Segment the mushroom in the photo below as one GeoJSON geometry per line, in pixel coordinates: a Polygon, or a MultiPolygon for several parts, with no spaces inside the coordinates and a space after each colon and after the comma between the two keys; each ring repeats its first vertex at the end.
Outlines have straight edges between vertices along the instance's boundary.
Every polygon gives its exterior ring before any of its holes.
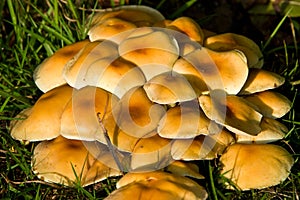
{"type": "Polygon", "coordinates": [[[166,67],[171,68],[174,63],[177,59],[179,54],[178,44],[174,37],[170,34],[167,33],[159,28],[152,28],[146,27],[148,28],[141,28],[137,29],[130,34],[127,38],[120,43],[119,48],[119,54],[124,58],[134,63],[138,66],[142,68],[142,71],[144,65],[154,64],[158,64],[166,67]]]}
{"type": "Polygon", "coordinates": [[[103,131],[100,127],[98,117],[104,122],[109,114],[112,112],[112,108],[116,105],[119,100],[116,96],[107,91],[103,90],[103,89],[91,86],[87,86],[78,90],[74,90],[72,98],[68,103],[65,108],[62,114],[61,119],[61,135],[69,139],[82,140],[87,141],[104,140],[103,135],[103,131]],[[97,117],[97,112],[99,114],[97,117]]]}
{"type": "Polygon", "coordinates": [[[158,11],[157,10],[147,6],[139,5],[127,5],[123,6],[120,6],[114,9],[107,9],[101,12],[101,11],[95,14],[92,19],[91,23],[91,27],[92,27],[96,24],[106,19],[111,18],[118,18],[132,23],[138,26],[152,26],[153,24],[157,22],[165,19],[163,15],[158,11]]]}
{"type": "Polygon", "coordinates": [[[246,100],[241,97],[235,96],[228,96],[224,99],[220,99],[212,98],[208,96],[203,95],[198,98],[201,107],[206,115],[209,119],[213,120],[219,124],[223,125],[229,130],[237,134],[246,135],[257,135],[261,130],[260,123],[263,116],[252,107],[246,100]]]}
{"type": "Polygon", "coordinates": [[[166,29],[167,28],[179,31],[187,35],[192,40],[197,42],[201,44],[203,44],[204,35],[201,28],[197,22],[192,19],[188,17],[179,17],[166,25],[166,29]]]}
{"type": "Polygon", "coordinates": [[[197,164],[189,162],[179,161],[180,160],[176,160],[173,162],[165,168],[165,171],[169,172],[176,175],[182,176],[186,176],[198,179],[204,179],[205,177],[199,173],[199,168],[197,164]]]}
{"type": "Polygon", "coordinates": [[[149,198],[162,200],[166,199],[179,200],[200,200],[207,199],[208,195],[204,188],[189,178],[168,173],[159,171],[143,173],[129,173],[122,177],[117,183],[117,189],[108,196],[105,200],[130,199],[149,199],[149,198]]]}
{"type": "Polygon", "coordinates": [[[281,94],[277,92],[271,91],[262,91],[264,92],[259,92],[245,97],[246,100],[258,107],[258,111],[264,115],[264,116],[272,118],[280,118],[290,111],[291,107],[291,102],[288,98],[281,94]]]}
{"type": "Polygon", "coordinates": [[[248,65],[251,68],[261,68],[263,65],[263,55],[258,45],[252,40],[242,35],[231,33],[225,33],[221,34],[217,34],[206,38],[204,42],[205,47],[215,51],[225,51],[237,49],[243,52],[246,56],[247,57],[248,65]]]}
{"type": "Polygon", "coordinates": [[[66,84],[66,81],[63,76],[63,71],[64,67],[68,62],[71,59],[83,48],[88,44],[90,43],[89,40],[82,40],[84,41],[77,42],[70,45],[65,46],[58,50],[51,56],[44,60],[35,70],[33,76],[35,83],[40,90],[45,93],[46,92],[56,87],[66,84]]]}
{"type": "Polygon", "coordinates": [[[83,186],[86,186],[106,179],[111,176],[117,176],[121,175],[121,172],[107,166],[106,163],[102,163],[101,160],[104,160],[111,165],[115,161],[106,146],[96,142],[84,142],[76,140],[70,140],[60,136],[55,139],[50,141],[43,141],[36,146],[33,153],[32,166],[34,173],[41,179],[47,182],[52,182],[70,186],[73,186],[76,182],[83,186]],[[98,156],[96,157],[92,156],[86,148],[85,145],[98,149],[98,156]]]}
{"type": "Polygon", "coordinates": [[[10,132],[12,137],[17,140],[28,141],[33,141],[50,140],[60,135],[61,116],[65,107],[71,98],[72,96],[73,88],[67,85],[62,85],[51,90],[43,94],[37,101],[34,106],[28,109],[21,112],[17,118],[22,117],[22,119],[18,119],[11,122],[11,130],[10,132]]]}
{"type": "Polygon", "coordinates": [[[206,135],[213,132],[216,129],[218,129],[218,125],[214,122],[209,120],[205,115],[200,109],[198,101],[189,101],[187,102],[183,102],[176,106],[169,109],[160,121],[157,128],[158,134],[162,137],[172,139],[191,139],[199,135],[206,135]]]}
{"type": "Polygon", "coordinates": [[[266,117],[263,117],[260,125],[261,129],[261,131],[255,136],[247,135],[249,136],[243,135],[236,135],[236,141],[239,143],[258,143],[256,144],[263,143],[268,143],[277,141],[283,139],[283,138],[288,131],[287,127],[283,124],[279,122],[274,119],[266,117]]]}
{"type": "MultiPolygon", "coordinates": [[[[220,160],[222,166],[221,173],[225,177],[229,179],[235,186],[242,190],[260,189],[276,185],[285,180],[288,176],[292,167],[294,160],[287,150],[280,146],[272,144],[233,144],[227,148],[225,152],[221,155],[220,160]]],[[[235,188],[231,185],[226,185],[230,189],[235,188]]]]}
{"type": "Polygon", "coordinates": [[[260,69],[256,69],[252,68],[254,69],[250,69],[248,77],[243,87],[239,93],[241,95],[246,95],[264,91],[267,90],[276,88],[282,85],[285,81],[284,77],[281,76],[273,72],[268,71],[260,69]]]}
{"type": "Polygon", "coordinates": [[[189,101],[195,99],[197,96],[194,91],[190,84],[183,75],[179,74],[175,72],[165,72],[154,77],[148,81],[143,86],[146,92],[149,99],[154,102],[160,104],[174,104],[178,102],[189,101]]]}
{"type": "Polygon", "coordinates": [[[120,129],[126,133],[134,137],[138,138],[142,138],[149,133],[156,129],[159,122],[165,112],[165,108],[158,104],[156,104],[149,100],[146,93],[142,87],[138,86],[131,89],[126,93],[114,107],[113,114],[120,129]]]}

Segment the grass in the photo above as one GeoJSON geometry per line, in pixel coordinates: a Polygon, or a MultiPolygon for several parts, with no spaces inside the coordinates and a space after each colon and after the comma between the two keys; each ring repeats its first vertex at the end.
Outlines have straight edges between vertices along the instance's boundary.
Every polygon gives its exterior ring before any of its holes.
{"type": "MultiPolygon", "coordinates": [[[[89,21],[88,15],[92,14],[94,8],[100,9],[99,5],[94,5],[93,1],[88,0],[83,3],[75,4],[71,0],[59,1],[52,0],[42,1],[5,0],[0,2],[0,18],[1,22],[0,53],[0,128],[1,133],[0,144],[0,199],[102,199],[115,189],[116,179],[109,179],[100,183],[84,188],[78,186],[71,188],[59,185],[46,183],[40,180],[31,172],[30,159],[36,143],[26,145],[12,139],[9,134],[9,123],[17,113],[33,104],[41,94],[33,82],[32,73],[36,66],[58,49],[66,45],[86,38],[87,28],[89,21]]],[[[202,161],[198,162],[206,177],[205,181],[201,182],[208,190],[210,199],[299,199],[300,185],[300,164],[299,160],[300,138],[300,115],[299,94],[300,77],[298,48],[300,39],[299,35],[300,31],[299,21],[286,17],[283,21],[278,20],[271,30],[262,30],[271,34],[265,35],[265,40],[260,41],[265,57],[265,64],[264,68],[280,74],[286,78],[286,83],[277,90],[293,101],[293,107],[290,113],[283,117],[282,121],[290,130],[285,139],[278,143],[293,153],[296,162],[288,179],[280,185],[260,190],[254,190],[245,192],[225,190],[218,174],[218,166],[213,162],[202,161]],[[290,42],[279,34],[289,32],[290,42]]],[[[145,1],[139,0],[131,3],[136,4],[142,4],[157,8],[167,17],[174,18],[186,13],[192,15],[187,10],[204,5],[194,0],[185,1],[173,0],[167,3],[163,0],[157,1],[145,1]]]]}

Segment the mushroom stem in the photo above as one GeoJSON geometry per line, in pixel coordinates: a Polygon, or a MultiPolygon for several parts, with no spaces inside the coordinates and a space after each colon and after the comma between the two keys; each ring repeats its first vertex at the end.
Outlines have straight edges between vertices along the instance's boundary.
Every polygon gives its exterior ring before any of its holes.
{"type": "Polygon", "coordinates": [[[97,118],[99,122],[101,128],[103,132],[104,136],[105,139],[109,150],[111,152],[114,159],[117,165],[119,170],[123,173],[124,173],[124,169],[119,158],[117,154],[118,150],[114,147],[108,135],[107,131],[102,122],[102,119],[100,117],[100,112],[97,113],[97,118]]]}

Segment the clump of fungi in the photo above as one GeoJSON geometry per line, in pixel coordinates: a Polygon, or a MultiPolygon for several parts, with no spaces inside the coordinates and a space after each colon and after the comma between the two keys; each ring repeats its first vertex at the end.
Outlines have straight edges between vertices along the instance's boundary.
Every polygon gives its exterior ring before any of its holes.
{"type": "Polygon", "coordinates": [[[85,186],[101,181],[111,176],[124,175],[117,184],[117,189],[107,199],[131,198],[132,194],[142,197],[149,195],[166,199],[206,199],[208,194],[195,180],[204,178],[193,161],[216,159],[221,167],[220,173],[231,181],[232,185],[227,185],[228,189],[237,188],[244,190],[264,188],[278,184],[287,178],[294,161],[289,152],[280,146],[271,143],[282,139],[288,131],[287,127],[277,120],[291,110],[291,102],[284,96],[272,90],[284,84],[284,78],[277,74],[261,69],[263,65],[262,53],[257,45],[251,40],[244,36],[232,33],[216,34],[203,29],[193,20],[187,17],[180,17],[174,20],[168,20],[156,10],[143,6],[124,6],[117,9],[98,13],[93,16],[87,39],[62,48],[41,63],[34,72],[34,79],[37,86],[44,93],[31,108],[22,111],[11,124],[11,137],[21,141],[41,141],[34,149],[32,160],[32,169],[42,180],[72,186],[80,177],[80,185],[85,186]]]}

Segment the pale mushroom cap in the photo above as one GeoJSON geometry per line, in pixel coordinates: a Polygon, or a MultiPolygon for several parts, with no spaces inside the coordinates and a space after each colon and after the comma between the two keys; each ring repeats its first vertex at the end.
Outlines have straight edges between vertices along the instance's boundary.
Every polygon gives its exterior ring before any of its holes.
{"type": "Polygon", "coordinates": [[[238,143],[258,143],[256,144],[265,143],[269,143],[277,141],[283,139],[285,135],[288,131],[287,127],[283,124],[271,118],[263,117],[260,126],[262,131],[255,136],[248,135],[250,136],[242,135],[236,135],[236,139],[238,143]]]}
{"type": "Polygon", "coordinates": [[[102,159],[107,161],[114,162],[113,158],[106,146],[95,142],[85,142],[83,145],[82,141],[65,139],[61,136],[51,141],[43,141],[36,146],[33,154],[32,163],[32,167],[35,174],[41,179],[47,182],[52,182],[70,186],[79,181],[82,186],[86,186],[103,180],[111,176],[116,176],[121,175],[121,172],[111,168],[100,162],[102,159]],[[93,146],[98,149],[100,157],[96,158],[91,155],[84,145],[93,146]],[[80,181],[76,179],[76,176],[80,177],[80,181]]]}
{"type": "Polygon", "coordinates": [[[204,46],[210,49],[217,51],[226,51],[230,50],[237,49],[243,52],[246,56],[247,57],[248,65],[251,68],[261,68],[263,65],[263,55],[259,47],[255,42],[248,38],[242,35],[231,33],[222,33],[224,34],[219,34],[211,36],[206,38],[204,42],[204,46]]]}
{"type": "Polygon", "coordinates": [[[258,107],[258,111],[264,115],[264,116],[272,118],[280,118],[290,111],[292,103],[291,102],[288,98],[281,94],[277,92],[271,91],[262,91],[264,92],[260,92],[247,96],[245,96],[245,99],[253,104],[258,107]]]}
{"type": "Polygon", "coordinates": [[[163,31],[159,28],[151,28],[148,27],[144,28],[140,28],[133,31],[131,35],[128,36],[128,38],[122,41],[119,46],[119,54],[124,58],[134,63],[139,66],[151,64],[159,64],[171,68],[174,63],[177,59],[179,54],[179,51],[177,42],[173,36],[163,31]]]}
{"type": "Polygon", "coordinates": [[[183,75],[179,74],[175,72],[165,72],[167,73],[160,74],[154,77],[143,85],[144,88],[147,94],[148,98],[152,101],[156,103],[163,104],[173,104],[177,102],[180,102],[192,100],[196,98],[197,96],[194,91],[190,84],[183,75]]]}
{"type": "Polygon", "coordinates": [[[11,135],[14,139],[18,140],[29,141],[34,141],[49,140],[55,138],[60,135],[61,116],[65,107],[72,96],[73,88],[67,85],[63,85],[55,88],[42,95],[37,101],[33,107],[26,111],[23,111],[18,117],[24,115],[27,117],[24,119],[20,119],[16,121],[12,121],[11,128],[11,135]]]}
{"type": "Polygon", "coordinates": [[[46,92],[56,87],[57,87],[67,83],[63,76],[63,70],[68,61],[72,59],[82,48],[89,43],[89,40],[82,40],[84,41],[77,42],[70,45],[65,46],[58,50],[51,56],[44,60],[35,70],[33,76],[35,83],[40,90],[45,93],[46,92]]]}
{"type": "Polygon", "coordinates": [[[107,117],[112,111],[112,107],[116,105],[118,101],[117,97],[109,92],[102,89],[91,86],[87,86],[78,90],[74,90],[72,98],[68,103],[65,108],[62,114],[61,119],[61,135],[68,139],[72,139],[88,141],[101,140],[103,133],[103,131],[99,123],[97,115],[99,113],[100,120],[104,122],[107,117]]]}
{"type": "Polygon", "coordinates": [[[111,40],[114,42],[119,43],[131,32],[127,32],[127,34],[120,34],[120,33],[137,28],[137,26],[132,23],[116,18],[108,18],[104,20],[103,20],[91,27],[88,33],[89,38],[91,42],[93,42],[99,40],[104,40],[106,39],[111,40]]]}
{"type": "Polygon", "coordinates": [[[184,102],[177,106],[170,108],[163,117],[160,121],[157,128],[158,133],[161,137],[173,139],[190,139],[195,137],[199,135],[206,135],[210,133],[210,129],[216,129],[218,125],[214,122],[208,119],[205,115],[200,109],[198,101],[190,101],[188,102],[184,102]]]}
{"type": "Polygon", "coordinates": [[[211,97],[202,95],[198,99],[201,107],[208,118],[215,121],[220,124],[225,126],[229,130],[237,134],[248,135],[257,135],[261,131],[260,124],[262,117],[262,115],[255,110],[255,109],[251,107],[249,103],[241,97],[235,96],[227,96],[225,100],[212,99],[211,97]]]}
{"type": "Polygon", "coordinates": [[[118,189],[108,196],[105,200],[124,199],[149,199],[149,198],[162,200],[166,199],[179,200],[198,200],[207,199],[208,195],[204,188],[192,180],[183,176],[179,176],[165,172],[155,171],[156,172],[142,173],[129,173],[122,177],[117,184],[118,189]]]}
{"type": "Polygon", "coordinates": [[[172,173],[173,174],[181,176],[186,176],[199,179],[204,179],[205,177],[201,174],[200,174],[198,165],[194,163],[181,161],[177,160],[176,160],[173,162],[165,168],[165,170],[172,173]]]}
{"type": "Polygon", "coordinates": [[[115,118],[119,127],[126,133],[134,137],[143,138],[147,134],[152,131],[156,129],[159,122],[162,117],[166,111],[162,105],[156,104],[149,100],[146,93],[143,88],[138,86],[131,89],[126,93],[114,107],[113,112],[115,118]]]}
{"type": "Polygon", "coordinates": [[[241,95],[245,95],[252,94],[257,92],[261,92],[267,90],[276,88],[280,86],[285,82],[285,78],[273,72],[268,71],[260,69],[250,69],[249,74],[247,80],[244,85],[239,94],[241,95]]]}
{"type": "MultiPolygon", "coordinates": [[[[220,160],[223,166],[221,172],[224,176],[232,181],[236,186],[242,190],[260,189],[276,185],[285,180],[288,176],[290,172],[292,166],[294,162],[293,158],[286,149],[280,146],[271,144],[235,144],[228,147],[225,153],[223,153],[220,160]]],[[[232,185],[227,187],[232,189],[232,185]]]]}

